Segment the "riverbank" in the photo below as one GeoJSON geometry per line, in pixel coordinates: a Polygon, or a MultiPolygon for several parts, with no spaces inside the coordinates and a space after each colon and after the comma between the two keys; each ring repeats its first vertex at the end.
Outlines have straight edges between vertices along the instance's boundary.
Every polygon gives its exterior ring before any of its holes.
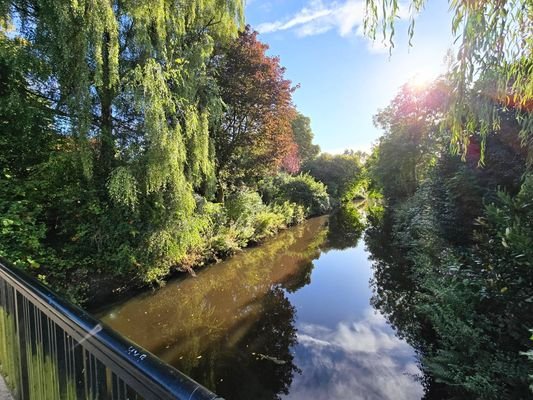
{"type": "MultiPolygon", "coordinates": [[[[337,233],[331,231],[330,240],[335,240],[338,247],[343,243],[348,243],[364,229],[364,219],[361,213],[361,205],[367,204],[359,199],[353,202],[338,204],[326,213],[302,218],[302,211],[300,206],[299,215],[292,214],[291,219],[295,223],[289,224],[283,222],[276,226],[275,230],[270,229],[268,235],[256,235],[250,240],[245,242],[243,247],[234,247],[231,252],[224,252],[214,253],[213,247],[205,248],[194,254],[189,254],[187,258],[187,264],[175,266],[164,280],[155,285],[130,285],[120,286],[118,281],[114,287],[108,278],[102,282],[89,285],[99,290],[91,295],[91,301],[85,303],[86,308],[96,313],[112,304],[123,301],[151,288],[156,289],[165,285],[167,281],[180,277],[195,276],[198,270],[212,266],[221,262],[226,261],[239,254],[244,250],[265,245],[274,240],[285,231],[318,218],[324,218],[335,225],[337,233]],[[342,236],[348,231],[348,237],[342,236]]],[[[253,218],[262,219],[261,214],[253,214],[253,218]]],[[[242,217],[252,213],[240,213],[242,217]]],[[[265,232],[264,225],[260,232],[265,232]]]]}
{"type": "MultiPolygon", "coordinates": [[[[155,284],[129,284],[122,279],[114,281],[106,277],[94,281],[88,286],[93,290],[88,294],[89,301],[85,302],[85,307],[94,312],[106,307],[111,303],[124,300],[151,288],[157,288],[165,285],[167,281],[178,276],[195,276],[197,270],[216,264],[229,259],[245,249],[263,245],[287,229],[301,224],[314,218],[321,218],[316,215],[309,215],[309,211],[299,204],[286,202],[272,207],[264,205],[259,197],[254,193],[247,193],[245,197],[234,199],[227,207],[229,215],[222,215],[220,208],[215,214],[211,209],[207,211],[219,218],[218,227],[211,230],[210,237],[205,238],[204,246],[199,246],[185,256],[181,263],[172,268],[167,276],[155,284]]],[[[212,203],[203,204],[201,208],[211,207],[212,203]]],[[[324,212],[330,210],[325,207],[317,210],[324,212]]]]}

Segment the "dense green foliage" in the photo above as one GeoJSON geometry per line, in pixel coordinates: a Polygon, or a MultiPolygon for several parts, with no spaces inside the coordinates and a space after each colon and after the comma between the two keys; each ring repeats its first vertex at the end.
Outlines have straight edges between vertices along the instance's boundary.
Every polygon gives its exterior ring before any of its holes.
{"type": "Polygon", "coordinates": [[[288,202],[265,204],[258,193],[246,188],[230,194],[224,205],[207,201],[199,197],[199,201],[195,224],[200,227],[200,234],[196,239],[195,245],[189,249],[187,255],[180,264],[181,268],[192,272],[192,268],[231,255],[250,244],[258,243],[274,235],[280,230],[302,222],[309,215],[303,205],[288,202]]]}
{"type": "Polygon", "coordinates": [[[314,135],[311,128],[311,122],[309,118],[298,112],[292,123],[292,130],[295,141],[298,147],[298,156],[299,162],[303,164],[315,158],[320,152],[320,146],[313,144],[314,135]]]}
{"type": "Polygon", "coordinates": [[[329,199],[324,186],[307,176],[275,176],[281,171],[297,172],[299,165],[298,142],[309,157],[315,154],[308,119],[297,113],[291,101],[294,89],[285,77],[278,59],[265,56],[267,46],[257,40],[257,34],[248,27],[241,30],[243,2],[239,0],[180,1],[176,3],[164,0],[148,5],[141,2],[52,2],[14,0],[0,3],[0,257],[28,271],[76,301],[91,300],[100,295],[162,281],[171,271],[188,269],[233,253],[247,244],[260,242],[286,227],[329,210],[329,199]],[[265,203],[256,192],[260,179],[282,179],[281,191],[265,203]],[[218,187],[218,203],[212,203],[218,187]]]}
{"type": "Polygon", "coordinates": [[[306,209],[309,215],[314,216],[326,213],[330,208],[330,199],[327,192],[327,188],[323,183],[319,182],[309,175],[303,174],[293,176],[286,174],[279,174],[278,176],[264,179],[260,184],[260,190],[264,199],[268,202],[273,202],[279,204],[287,201],[302,204],[306,209]]]}
{"type": "Polygon", "coordinates": [[[339,155],[334,155],[323,153],[317,157],[307,162],[302,166],[302,170],[327,186],[327,190],[331,197],[337,201],[349,201],[354,199],[359,193],[362,175],[362,154],[347,151],[343,154],[339,155]]]}
{"type": "MultiPolygon", "coordinates": [[[[527,0],[481,1],[449,1],[453,16],[452,31],[457,38],[456,54],[451,57],[447,83],[438,82],[429,93],[410,94],[405,88],[389,107],[377,115],[376,123],[386,131],[370,157],[368,169],[374,185],[385,197],[386,210],[371,217],[372,225],[367,232],[369,247],[373,249],[376,266],[375,303],[407,339],[418,348],[422,356],[422,366],[429,374],[426,397],[498,399],[503,398],[529,398],[528,377],[532,368],[524,355],[531,355],[528,329],[533,325],[532,310],[533,277],[531,273],[533,240],[532,224],[531,189],[533,75],[531,54],[533,46],[532,2],[527,0]],[[461,154],[463,162],[448,154],[449,143],[453,154],[461,154]],[[378,248],[377,243],[390,243],[387,249],[378,248]]],[[[368,1],[366,27],[373,38],[380,27],[385,41],[392,44],[396,17],[400,11],[398,0],[368,1]]],[[[413,37],[415,17],[426,2],[415,0],[410,3],[411,19],[409,37],[413,37]]]]}
{"type": "Polygon", "coordinates": [[[2,56],[15,78],[2,87],[9,95],[2,107],[2,129],[10,143],[3,155],[40,153],[42,157],[17,158],[17,169],[31,172],[15,183],[16,174],[5,171],[3,184],[10,193],[1,199],[11,204],[3,223],[11,241],[4,241],[2,252],[11,262],[30,257],[35,272],[58,288],[67,285],[83,293],[92,279],[104,278],[108,283],[115,279],[148,282],[160,279],[185,255],[199,233],[194,223],[194,190],[214,177],[214,161],[210,156],[209,120],[216,110],[217,93],[212,89],[215,80],[207,74],[207,63],[212,53],[214,41],[232,41],[242,20],[242,1],[190,1],[178,4],[162,1],[150,5],[127,1],[118,3],[82,1],[73,3],[32,1],[2,2],[2,56]],[[21,230],[32,230],[28,241],[21,230]],[[26,241],[23,248],[15,241],[26,241]],[[39,113],[46,114],[40,123],[39,113]],[[15,118],[19,123],[8,124],[15,118]]]}
{"type": "Polygon", "coordinates": [[[475,138],[471,139],[465,162],[448,152],[449,134],[441,129],[442,115],[447,112],[442,81],[420,92],[405,86],[388,108],[376,115],[376,122],[386,131],[367,163],[374,187],[383,193],[386,207],[384,213],[371,215],[371,226],[367,232],[367,241],[375,260],[374,304],[385,313],[401,335],[420,351],[422,367],[429,375],[426,397],[498,399],[505,398],[526,398],[529,394],[528,373],[531,369],[522,353],[531,347],[528,331],[533,324],[533,278],[531,266],[533,243],[532,175],[527,168],[527,150],[520,145],[517,110],[500,110],[501,131],[486,135],[485,167],[480,167],[481,143],[475,138]],[[379,248],[384,243],[389,243],[389,248],[379,248]]]}

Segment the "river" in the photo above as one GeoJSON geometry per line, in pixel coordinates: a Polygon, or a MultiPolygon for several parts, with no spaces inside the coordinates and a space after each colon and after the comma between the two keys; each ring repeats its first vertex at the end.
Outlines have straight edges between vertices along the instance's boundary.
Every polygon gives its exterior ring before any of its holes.
{"type": "Polygon", "coordinates": [[[228,400],[239,399],[312,399],[316,400],[349,399],[421,399],[423,392],[415,352],[408,344],[399,338],[383,316],[371,306],[372,265],[362,237],[362,225],[341,216],[313,218],[303,224],[285,231],[263,245],[248,249],[225,261],[202,269],[195,277],[182,277],[169,281],[165,287],[138,295],[103,312],[99,317],[108,325],[228,400]]]}

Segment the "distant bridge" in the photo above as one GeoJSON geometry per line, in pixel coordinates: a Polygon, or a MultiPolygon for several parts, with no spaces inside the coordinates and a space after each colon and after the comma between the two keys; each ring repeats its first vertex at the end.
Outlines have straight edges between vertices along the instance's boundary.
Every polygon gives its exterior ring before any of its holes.
{"type": "Polygon", "coordinates": [[[55,294],[39,282],[20,271],[0,263],[0,371],[16,400],[108,400],[157,400],[212,400],[220,398],[193,380],[103,325],[85,312],[55,294]]]}

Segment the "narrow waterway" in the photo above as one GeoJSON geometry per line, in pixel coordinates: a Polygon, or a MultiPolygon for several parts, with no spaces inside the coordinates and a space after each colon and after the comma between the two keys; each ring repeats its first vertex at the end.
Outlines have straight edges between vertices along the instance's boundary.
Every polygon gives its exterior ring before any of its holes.
{"type": "Polygon", "coordinates": [[[227,399],[387,399],[419,399],[423,396],[414,350],[396,335],[385,319],[370,305],[372,268],[361,234],[362,226],[341,216],[315,218],[285,232],[265,244],[245,251],[226,261],[200,270],[196,278],[188,277],[174,280],[155,292],[144,293],[104,312],[101,317],[107,324],[217,393],[227,399]]]}

